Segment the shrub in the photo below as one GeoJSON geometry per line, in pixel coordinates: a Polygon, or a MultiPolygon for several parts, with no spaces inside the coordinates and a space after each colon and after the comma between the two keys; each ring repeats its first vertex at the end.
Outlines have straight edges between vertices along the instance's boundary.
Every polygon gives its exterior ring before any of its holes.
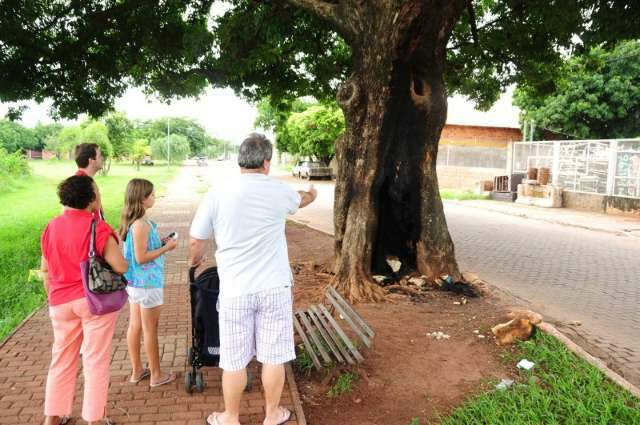
{"type": "Polygon", "coordinates": [[[30,169],[26,159],[23,154],[19,151],[9,154],[6,149],[0,148],[0,192],[8,191],[12,189],[17,179],[26,176],[30,174],[30,169]]]}

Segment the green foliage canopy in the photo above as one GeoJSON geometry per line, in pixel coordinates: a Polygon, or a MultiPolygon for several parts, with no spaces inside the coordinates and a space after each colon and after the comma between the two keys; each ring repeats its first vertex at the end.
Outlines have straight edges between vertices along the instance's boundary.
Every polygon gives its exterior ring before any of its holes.
{"type": "Polygon", "coordinates": [[[132,121],[128,119],[124,113],[120,112],[112,112],[104,117],[103,121],[108,131],[108,136],[113,148],[113,156],[118,159],[126,157],[130,154],[132,149],[133,131],[134,130],[132,121]]]}
{"type": "Polygon", "coordinates": [[[621,43],[611,50],[601,47],[595,47],[587,53],[570,58],[563,64],[560,76],[555,82],[555,90],[547,95],[540,95],[528,86],[519,87],[516,91],[515,102],[524,112],[523,119],[535,121],[538,128],[543,128],[576,138],[590,139],[640,137],[640,41],[630,41],[621,43]]]}
{"type": "Polygon", "coordinates": [[[64,128],[54,136],[47,139],[46,145],[46,149],[55,153],[59,157],[66,153],[71,152],[77,144],[81,143],[82,137],[82,129],[78,126],[68,126],[64,128]]]}
{"type": "Polygon", "coordinates": [[[284,139],[282,144],[287,148],[287,152],[304,156],[308,156],[320,159],[328,163],[334,155],[335,141],[344,131],[345,123],[342,111],[336,105],[332,106],[314,105],[302,112],[291,114],[287,121],[285,130],[280,138],[284,139]]]}
{"type": "Polygon", "coordinates": [[[24,127],[16,122],[5,119],[1,119],[0,122],[0,148],[3,148],[10,153],[14,152],[21,149],[35,149],[37,145],[37,140],[34,135],[32,130],[24,127]]]}
{"type": "Polygon", "coordinates": [[[92,121],[85,124],[81,137],[81,143],[94,143],[98,145],[104,158],[112,158],[114,153],[113,147],[108,136],[108,128],[104,123],[97,121],[92,121]]]}
{"type": "Polygon", "coordinates": [[[171,135],[168,142],[167,137],[157,138],[151,141],[151,147],[152,153],[155,158],[169,159],[170,162],[181,161],[187,158],[190,153],[190,147],[188,139],[182,135],[171,135]],[[166,154],[170,152],[170,157],[166,154]]]}
{"type": "MultiPolygon", "coordinates": [[[[163,2],[144,0],[133,2],[90,0],[79,3],[35,0],[27,2],[3,2],[0,14],[0,39],[3,53],[0,57],[0,99],[7,101],[53,98],[55,114],[71,118],[84,111],[96,117],[110,108],[115,98],[122,95],[128,85],[140,86],[163,97],[197,95],[209,84],[218,87],[232,87],[237,93],[254,100],[270,96],[274,106],[282,100],[311,95],[320,101],[334,98],[336,88],[351,72],[352,54],[357,55],[367,47],[355,44],[339,25],[331,25],[304,9],[312,1],[182,0],[163,2]]],[[[640,31],[640,2],[629,0],[603,2],[595,0],[549,2],[545,0],[470,0],[472,13],[464,13],[455,27],[447,51],[447,62],[444,73],[450,91],[470,96],[483,108],[489,107],[503,88],[513,83],[526,84],[539,93],[549,93],[561,62],[561,51],[585,50],[598,44],[637,37],[640,31]]],[[[321,2],[325,7],[354,8],[343,1],[330,0],[321,2]]]]}

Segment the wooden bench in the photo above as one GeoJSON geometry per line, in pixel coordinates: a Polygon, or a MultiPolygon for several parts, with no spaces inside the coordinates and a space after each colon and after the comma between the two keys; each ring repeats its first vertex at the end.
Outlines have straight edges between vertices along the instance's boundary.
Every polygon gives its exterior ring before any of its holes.
{"type": "Polygon", "coordinates": [[[339,323],[342,319],[367,348],[372,347],[375,333],[353,307],[331,286],[325,293],[329,308],[323,304],[309,306],[307,310],[299,309],[294,314],[294,326],[313,362],[316,369],[321,370],[323,366],[333,364],[335,360],[339,363],[346,363],[353,365],[364,360],[356,345],[347,334],[339,323]],[[336,318],[329,310],[331,309],[337,316],[336,318]]]}

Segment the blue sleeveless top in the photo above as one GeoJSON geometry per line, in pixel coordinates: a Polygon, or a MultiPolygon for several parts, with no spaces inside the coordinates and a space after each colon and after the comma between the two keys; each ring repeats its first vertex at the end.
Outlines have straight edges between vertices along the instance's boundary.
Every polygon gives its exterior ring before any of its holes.
{"type": "MultiPolygon", "coordinates": [[[[140,288],[163,288],[164,284],[164,254],[150,262],[143,264],[139,264],[136,260],[134,252],[134,239],[131,233],[131,226],[129,229],[123,249],[123,256],[129,265],[128,270],[124,275],[131,287],[140,288]]],[[[147,250],[150,251],[158,249],[163,245],[157,229],[157,224],[150,220],[146,220],[150,227],[147,243],[147,250]]]]}

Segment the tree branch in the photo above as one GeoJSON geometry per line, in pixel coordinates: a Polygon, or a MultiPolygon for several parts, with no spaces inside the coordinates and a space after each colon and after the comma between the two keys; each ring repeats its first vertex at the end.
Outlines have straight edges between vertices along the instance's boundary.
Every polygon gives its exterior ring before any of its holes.
{"type": "Polygon", "coordinates": [[[480,43],[479,44],[478,30],[476,22],[476,18],[475,13],[472,2],[472,0],[467,0],[467,10],[469,15],[471,31],[473,39],[475,44],[479,47],[480,43]]]}
{"type": "Polygon", "coordinates": [[[320,0],[286,0],[291,4],[312,14],[330,23],[335,28],[337,32],[344,36],[348,36],[352,35],[353,31],[338,15],[338,4],[320,0]]]}
{"type": "Polygon", "coordinates": [[[327,20],[333,21],[335,17],[337,8],[337,4],[332,4],[325,1],[319,0],[287,0],[294,5],[308,11],[315,15],[327,20]]]}

